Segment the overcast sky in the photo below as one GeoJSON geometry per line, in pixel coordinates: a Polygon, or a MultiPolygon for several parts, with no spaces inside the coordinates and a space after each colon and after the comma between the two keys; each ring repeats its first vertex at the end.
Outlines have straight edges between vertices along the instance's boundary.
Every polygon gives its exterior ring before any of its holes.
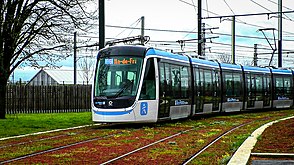
{"type": "MultiPolygon", "coordinates": [[[[175,51],[181,51],[181,47],[175,42],[179,40],[197,39],[197,0],[105,0],[105,13],[106,35],[107,40],[114,38],[121,38],[140,35],[140,29],[125,29],[121,27],[127,27],[140,28],[141,24],[140,20],[141,16],[145,16],[145,35],[150,36],[150,46],[157,47],[163,49],[172,49],[175,51]],[[120,26],[120,28],[111,26],[120,26]]],[[[244,63],[244,58],[247,64],[251,63],[253,56],[253,48],[254,44],[258,44],[258,53],[269,53],[264,55],[260,55],[260,63],[267,63],[272,51],[269,45],[259,30],[263,28],[273,28],[278,29],[278,22],[277,15],[268,15],[244,17],[237,17],[236,28],[236,57],[237,62],[244,63]]],[[[208,17],[246,14],[278,12],[278,0],[202,0],[202,17],[208,17]]],[[[221,19],[203,19],[206,28],[218,28],[211,31],[214,34],[206,34],[206,37],[219,37],[207,42],[206,58],[215,58],[215,54],[230,54],[231,49],[229,45],[231,44],[231,26],[232,22],[228,19],[221,19]]],[[[285,52],[289,52],[294,51],[293,44],[294,46],[294,14],[283,14],[283,47],[285,52]]],[[[30,79],[39,70],[28,69],[26,66],[26,70],[33,70],[32,72],[24,71],[24,69],[16,70],[15,79],[21,78],[26,81],[30,79]]],[[[284,61],[283,66],[288,67],[293,66],[294,54],[284,54],[284,61]]],[[[294,11],[294,5],[293,0],[283,0],[283,11],[294,11]]],[[[197,43],[187,43],[183,50],[186,51],[197,51],[197,43]]],[[[64,62],[60,63],[66,69],[73,67],[72,58],[64,62]]],[[[271,39],[275,36],[276,40],[278,37],[278,32],[266,31],[266,35],[271,39]]],[[[92,37],[90,42],[98,42],[98,34],[92,33],[88,35],[92,37]]],[[[88,50],[88,54],[95,56],[98,52],[94,49],[90,51],[88,50]]],[[[85,50],[81,50],[80,54],[84,54],[85,50]]],[[[93,29],[93,32],[98,31],[97,30],[93,29]]],[[[211,33],[208,29],[206,32],[211,33]]],[[[273,40],[269,41],[274,44],[273,40]]],[[[274,65],[278,62],[274,61],[274,65]]]]}

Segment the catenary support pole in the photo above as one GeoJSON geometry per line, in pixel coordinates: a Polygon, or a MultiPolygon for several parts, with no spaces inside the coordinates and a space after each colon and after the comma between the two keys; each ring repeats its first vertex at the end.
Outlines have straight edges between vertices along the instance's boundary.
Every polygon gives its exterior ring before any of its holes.
{"type": "Polygon", "coordinates": [[[141,18],[141,43],[143,46],[145,42],[144,41],[144,36],[145,22],[145,18],[143,15],[141,18]]]}
{"type": "Polygon", "coordinates": [[[279,0],[278,3],[278,10],[279,14],[278,25],[278,67],[282,67],[282,0],[279,0]]]}
{"type": "Polygon", "coordinates": [[[77,44],[76,46],[77,40],[77,32],[74,32],[74,85],[76,85],[77,81],[77,44]]]}
{"type": "Polygon", "coordinates": [[[232,64],[235,64],[235,44],[236,46],[235,40],[236,42],[235,37],[236,37],[235,32],[235,25],[236,21],[235,20],[235,16],[233,16],[232,19],[232,31],[231,46],[232,46],[231,50],[232,52],[231,53],[232,57],[231,61],[232,59],[232,64]]]}
{"type": "Polygon", "coordinates": [[[254,66],[257,66],[257,60],[258,62],[257,55],[257,44],[254,44],[254,56],[253,60],[254,66]]]}
{"type": "Polygon", "coordinates": [[[105,44],[105,7],[104,0],[99,0],[99,50],[104,48],[105,44]]]}
{"type": "Polygon", "coordinates": [[[198,56],[201,57],[202,55],[202,40],[203,42],[202,35],[202,3],[201,1],[203,0],[198,0],[198,56]]]}

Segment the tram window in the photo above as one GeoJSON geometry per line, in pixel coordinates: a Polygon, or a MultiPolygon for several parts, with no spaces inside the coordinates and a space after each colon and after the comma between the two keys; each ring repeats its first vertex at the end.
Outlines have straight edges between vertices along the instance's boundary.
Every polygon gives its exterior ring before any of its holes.
{"type": "Polygon", "coordinates": [[[181,96],[181,79],[180,68],[179,66],[171,65],[171,75],[172,85],[171,83],[172,87],[172,91],[174,92],[174,96],[181,96]]]}
{"type": "Polygon", "coordinates": [[[140,99],[155,99],[156,95],[155,85],[155,72],[154,63],[153,59],[149,59],[147,62],[144,77],[142,88],[140,96],[140,99]]]}
{"type": "Polygon", "coordinates": [[[269,76],[265,76],[267,77],[264,79],[264,87],[268,92],[272,91],[270,90],[271,88],[271,80],[270,82],[271,78],[269,76]]]}
{"type": "Polygon", "coordinates": [[[241,79],[240,74],[236,73],[233,74],[234,82],[234,87],[233,85],[234,91],[234,96],[240,96],[241,94],[241,89],[240,91],[241,87],[241,79]]]}
{"type": "Polygon", "coordinates": [[[200,77],[199,73],[199,69],[197,68],[194,69],[195,73],[195,85],[198,90],[198,86],[200,86],[200,79],[199,75],[200,77]]]}
{"type": "Polygon", "coordinates": [[[135,72],[127,72],[128,76],[127,74],[127,79],[131,80],[135,80],[135,76],[136,76],[135,72]]]}
{"type": "Polygon", "coordinates": [[[212,78],[211,71],[209,70],[204,70],[204,80],[205,78],[204,87],[205,95],[207,96],[211,96],[212,92],[212,78]]]}
{"type": "Polygon", "coordinates": [[[242,90],[240,89],[242,89],[241,78],[241,74],[239,73],[228,72],[224,72],[225,91],[225,95],[228,97],[240,97],[241,95],[242,90]]]}
{"type": "Polygon", "coordinates": [[[256,90],[257,92],[261,92],[262,90],[262,76],[256,75],[255,79],[256,77],[256,90]]]}
{"type": "Polygon", "coordinates": [[[262,82],[263,80],[263,76],[261,75],[256,75],[255,79],[256,77],[256,98],[257,102],[259,99],[260,101],[263,100],[263,86],[262,82]]]}
{"type": "Polygon", "coordinates": [[[218,91],[219,83],[219,73],[217,71],[213,71],[213,90],[217,89],[216,90],[218,91]]]}
{"type": "Polygon", "coordinates": [[[188,98],[189,94],[189,80],[188,67],[181,67],[180,73],[181,75],[181,89],[182,95],[181,93],[182,98],[188,98]]]}
{"type": "MultiPolygon", "coordinates": [[[[122,71],[116,71],[118,72],[113,72],[115,75],[115,86],[119,86],[122,82],[122,71]]],[[[109,82],[110,84],[111,79],[110,78],[106,80],[110,81],[109,82]]]]}
{"type": "Polygon", "coordinates": [[[164,63],[159,63],[159,69],[160,83],[160,96],[164,96],[165,94],[166,83],[165,76],[165,68],[164,63]]]}
{"type": "Polygon", "coordinates": [[[283,78],[281,77],[276,77],[275,80],[275,87],[276,91],[275,89],[276,93],[276,96],[281,97],[279,96],[283,96],[284,91],[283,93],[283,78]]]}
{"type": "Polygon", "coordinates": [[[233,92],[233,79],[232,74],[230,74],[226,73],[225,76],[225,77],[226,93],[225,91],[226,95],[227,96],[232,96],[233,92]]]}
{"type": "Polygon", "coordinates": [[[284,81],[285,94],[286,93],[288,95],[292,93],[291,84],[292,84],[291,79],[292,78],[286,78],[285,76],[284,81]]]}
{"type": "Polygon", "coordinates": [[[165,82],[166,86],[165,93],[166,96],[173,96],[173,91],[171,89],[171,82],[172,80],[170,76],[171,76],[171,72],[170,69],[171,65],[167,63],[166,62],[164,66],[165,66],[164,74],[165,72],[165,82]]]}
{"type": "Polygon", "coordinates": [[[275,85],[275,95],[276,99],[286,99],[293,98],[292,93],[293,92],[292,87],[292,79],[287,77],[280,76],[276,76],[274,79],[275,85]]]}
{"type": "Polygon", "coordinates": [[[199,85],[198,83],[199,89],[198,87],[201,96],[202,94],[203,96],[204,91],[203,86],[204,88],[204,72],[203,74],[204,70],[203,69],[199,69],[199,85]]]}
{"type": "Polygon", "coordinates": [[[199,96],[200,94],[201,85],[200,76],[200,72],[198,68],[196,68],[194,69],[195,73],[195,91],[196,93],[195,94],[199,96]]]}

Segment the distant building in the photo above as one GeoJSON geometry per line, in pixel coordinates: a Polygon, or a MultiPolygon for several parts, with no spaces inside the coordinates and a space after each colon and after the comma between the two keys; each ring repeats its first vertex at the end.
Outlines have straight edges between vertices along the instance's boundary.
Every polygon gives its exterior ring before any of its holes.
{"type": "MultiPolygon", "coordinates": [[[[27,83],[30,85],[53,85],[70,84],[74,84],[74,71],[72,70],[52,69],[42,69],[27,83]]],[[[92,71],[89,71],[77,70],[77,84],[90,84],[93,82],[93,78],[94,76],[92,71]]]]}

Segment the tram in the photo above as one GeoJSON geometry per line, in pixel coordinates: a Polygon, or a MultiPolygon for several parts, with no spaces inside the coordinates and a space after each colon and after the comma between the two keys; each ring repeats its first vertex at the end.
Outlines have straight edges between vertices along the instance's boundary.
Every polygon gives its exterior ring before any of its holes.
{"type": "Polygon", "coordinates": [[[150,47],[140,46],[112,46],[100,50],[97,57],[97,62],[95,72],[95,77],[92,91],[92,120],[95,122],[108,122],[113,123],[130,122],[139,123],[186,118],[197,115],[212,113],[252,110],[271,108],[275,109],[282,108],[289,108],[293,106],[293,79],[294,71],[289,69],[276,69],[237,65],[192,58],[190,56],[171,53],[150,47]]]}

